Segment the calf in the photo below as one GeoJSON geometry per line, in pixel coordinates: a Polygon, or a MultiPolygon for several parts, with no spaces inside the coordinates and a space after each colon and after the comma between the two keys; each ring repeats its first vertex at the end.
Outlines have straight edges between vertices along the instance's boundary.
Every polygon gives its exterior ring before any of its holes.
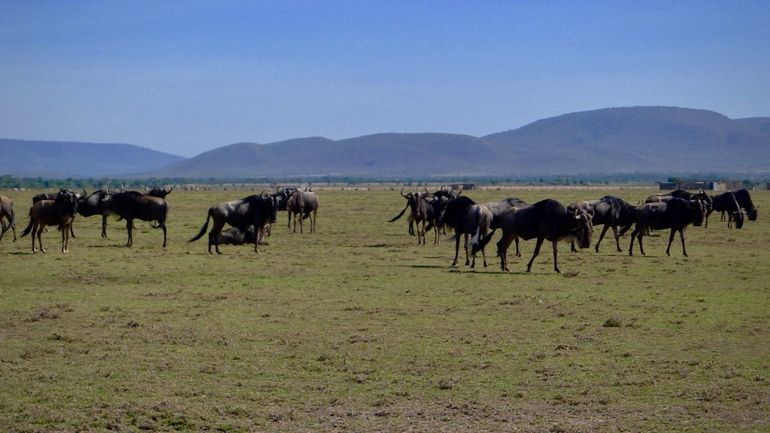
{"type": "Polygon", "coordinates": [[[70,228],[76,212],[77,200],[75,193],[62,188],[53,200],[42,199],[32,205],[29,212],[30,222],[21,235],[22,238],[32,232],[32,252],[36,254],[35,239],[36,237],[42,253],[46,252],[42,244],[41,235],[46,226],[57,226],[61,232],[62,240],[61,252],[68,253],[68,242],[70,234],[70,228]]]}

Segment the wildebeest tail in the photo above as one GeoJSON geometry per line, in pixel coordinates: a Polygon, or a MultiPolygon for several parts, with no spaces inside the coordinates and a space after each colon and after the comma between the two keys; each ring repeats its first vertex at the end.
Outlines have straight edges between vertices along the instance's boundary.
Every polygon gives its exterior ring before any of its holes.
{"type": "Polygon", "coordinates": [[[30,221],[28,225],[23,232],[22,231],[21,237],[23,237],[29,234],[32,228],[33,224],[32,216],[30,210],[30,221]]]}
{"type": "Polygon", "coordinates": [[[393,222],[399,219],[405,212],[409,206],[408,202],[407,204],[401,212],[397,215],[388,221],[389,222],[393,222]]]}
{"type": "Polygon", "coordinates": [[[485,248],[492,238],[495,233],[496,229],[490,232],[486,235],[485,235],[478,239],[479,234],[478,230],[476,236],[473,238],[479,240],[475,244],[472,240],[472,254],[475,254],[485,248]]]}
{"type": "Polygon", "coordinates": [[[210,208],[208,211],[207,218],[205,223],[198,234],[187,242],[192,242],[197,240],[201,238],[205,233],[208,229],[209,221],[211,218],[214,208],[210,208]]]}

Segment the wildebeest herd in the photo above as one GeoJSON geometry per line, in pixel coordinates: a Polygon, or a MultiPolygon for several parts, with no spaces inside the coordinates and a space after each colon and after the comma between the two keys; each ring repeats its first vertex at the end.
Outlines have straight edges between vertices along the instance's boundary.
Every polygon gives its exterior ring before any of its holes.
{"type": "MultiPolygon", "coordinates": [[[[598,199],[574,202],[566,206],[553,199],[544,199],[531,205],[517,198],[506,198],[497,202],[477,203],[462,192],[443,187],[436,191],[399,192],[406,202],[402,211],[389,221],[395,221],[406,215],[409,233],[416,236],[419,244],[426,245],[427,232],[433,232],[433,245],[439,244],[442,234],[454,230],[455,252],[451,267],[457,266],[461,240],[464,240],[465,266],[475,267],[476,254],[481,252],[484,267],[488,266],[485,248],[499,228],[503,235],[496,244],[501,270],[509,271],[507,253],[512,242],[516,242],[516,255],[520,257],[519,240],[536,240],[535,248],[526,268],[529,272],[545,240],[552,244],[554,271],[560,272],[558,264],[558,242],[569,241],[573,252],[576,244],[581,248],[590,248],[594,226],[603,225],[602,230],[594,248],[597,253],[608,230],[612,230],[617,251],[621,252],[620,237],[631,230],[628,254],[633,255],[635,241],[644,255],[643,238],[653,231],[670,230],[666,254],[669,254],[675,235],[679,233],[683,254],[687,256],[685,241],[687,225],[707,226],[710,214],[716,211],[728,219],[728,227],[743,228],[745,215],[752,221],[757,220],[757,210],[747,189],[710,196],[701,190],[695,193],[680,190],[648,197],[645,202],[632,205],[617,197],[608,195],[598,199]]],[[[56,193],[35,195],[29,213],[29,223],[22,233],[22,237],[32,234],[32,252],[37,252],[36,240],[41,252],[45,253],[41,236],[47,227],[56,227],[61,233],[61,251],[69,252],[69,237],[76,237],[71,225],[76,216],[101,216],[101,238],[107,238],[107,217],[112,214],[126,222],[127,240],[125,246],[132,247],[134,219],[149,221],[163,232],[163,248],[168,244],[166,223],[169,207],[166,197],[173,189],[155,188],[145,192],[131,191],[98,191],[77,193],[64,189],[56,193]]],[[[209,208],[203,226],[190,242],[198,240],[208,231],[208,253],[220,252],[220,245],[254,244],[255,251],[259,254],[259,245],[264,245],[280,210],[288,212],[288,227],[296,232],[298,219],[301,234],[304,230],[303,220],[309,219],[311,233],[316,231],[317,195],[309,189],[285,188],[270,194],[264,192],[232,201],[223,202],[209,208]]],[[[12,200],[0,195],[0,241],[10,229],[16,242],[16,219],[12,200]]]]}
{"type": "Polygon", "coordinates": [[[579,201],[565,206],[554,199],[544,199],[531,205],[517,198],[509,198],[496,202],[478,204],[461,192],[443,188],[433,192],[425,191],[399,192],[406,201],[404,209],[389,221],[396,221],[408,211],[409,234],[416,235],[420,244],[425,244],[425,232],[431,228],[435,231],[434,244],[439,243],[439,231],[454,230],[455,255],[451,265],[456,267],[461,239],[463,237],[466,257],[465,266],[475,267],[475,255],[480,251],[487,267],[485,248],[498,228],[502,231],[502,237],[497,243],[497,253],[502,271],[508,271],[507,250],[512,242],[516,241],[516,255],[520,257],[519,240],[536,240],[534,251],[526,269],[528,273],[545,239],[552,243],[554,271],[560,272],[558,265],[558,241],[570,241],[572,251],[576,251],[575,241],[581,249],[590,247],[594,225],[604,225],[595,247],[597,253],[607,231],[612,228],[617,250],[621,252],[620,237],[632,228],[628,254],[633,255],[634,242],[638,242],[640,252],[644,255],[643,238],[652,230],[670,230],[666,254],[670,255],[671,244],[678,231],[680,237],[683,255],[687,256],[685,241],[686,227],[706,225],[710,214],[716,210],[728,218],[728,227],[743,228],[745,213],[751,221],[757,220],[757,211],[747,189],[710,196],[701,190],[696,193],[680,190],[648,197],[643,204],[632,205],[617,197],[607,195],[595,200],[579,201]]]}
{"type": "MultiPolygon", "coordinates": [[[[32,253],[37,252],[36,240],[41,252],[46,252],[42,244],[42,234],[48,226],[56,227],[61,234],[61,252],[68,253],[69,237],[76,237],[72,225],[76,216],[89,217],[97,215],[102,216],[101,237],[107,238],[107,217],[113,215],[126,222],[127,240],[125,247],[131,247],[133,243],[134,220],[150,221],[153,227],[163,231],[163,247],[167,246],[167,230],[166,223],[169,207],[166,197],[173,189],[155,187],[145,192],[133,191],[110,191],[100,190],[89,194],[84,190],[80,194],[64,188],[53,194],[45,193],[35,195],[29,211],[29,224],[21,234],[22,238],[32,233],[32,253]]],[[[224,202],[209,208],[206,221],[197,236],[193,237],[190,242],[200,239],[208,229],[209,221],[213,219],[213,226],[209,233],[208,252],[213,245],[219,254],[219,245],[237,245],[253,243],[258,253],[258,244],[264,244],[264,238],[270,234],[270,225],[276,222],[276,215],[279,210],[289,211],[289,228],[293,219],[295,232],[298,218],[300,222],[300,232],[303,232],[303,219],[310,219],[310,232],[315,232],[318,201],[316,194],[309,189],[285,188],[272,194],[263,193],[249,196],[239,200],[224,202]],[[225,224],[232,226],[223,232],[225,224]]],[[[13,203],[9,197],[0,196],[0,240],[11,229],[16,242],[16,220],[13,203]]]]}

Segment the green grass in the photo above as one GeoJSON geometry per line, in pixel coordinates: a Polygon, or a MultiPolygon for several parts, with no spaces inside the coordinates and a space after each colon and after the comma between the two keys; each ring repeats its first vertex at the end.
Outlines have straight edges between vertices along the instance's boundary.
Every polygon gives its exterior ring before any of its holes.
{"type": "MultiPolygon", "coordinates": [[[[406,232],[405,221],[385,222],[404,206],[398,191],[318,191],[320,206],[317,234],[290,234],[283,212],[260,256],[249,246],[222,246],[223,256],[208,256],[205,241],[186,243],[202,226],[208,205],[244,196],[246,192],[173,192],[170,196],[169,247],[161,249],[162,233],[138,221],[132,249],[124,248],[125,224],[111,219],[108,240],[99,239],[99,219],[77,219],[69,256],[60,253],[56,229],[42,235],[49,254],[32,255],[30,238],[0,241],[0,431],[459,431],[770,431],[770,248],[770,227],[764,214],[741,230],[730,230],[713,215],[710,228],[693,227],[688,230],[688,259],[675,242],[671,257],[664,256],[666,236],[646,238],[646,257],[615,253],[612,239],[604,239],[602,253],[585,250],[571,255],[567,244],[560,244],[562,276],[552,272],[550,246],[545,244],[529,275],[523,272],[535,242],[522,242],[522,258],[510,257],[511,274],[501,273],[491,244],[488,268],[449,270],[453,244],[420,246],[406,232]]],[[[466,192],[478,202],[516,196],[531,202],[550,196],[566,203],[578,198],[598,198],[608,191],[556,189],[466,192]]],[[[22,231],[32,191],[3,193],[14,199],[22,231]]],[[[633,202],[654,191],[622,190],[611,192],[633,202]]],[[[753,194],[761,208],[770,208],[770,193],[753,194]]]]}

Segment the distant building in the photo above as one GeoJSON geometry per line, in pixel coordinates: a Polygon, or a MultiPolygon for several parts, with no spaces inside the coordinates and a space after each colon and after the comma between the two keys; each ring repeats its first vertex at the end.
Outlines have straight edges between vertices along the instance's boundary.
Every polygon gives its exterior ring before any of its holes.
{"type": "Polygon", "coordinates": [[[659,182],[659,190],[675,190],[679,189],[688,190],[696,190],[700,189],[712,191],[726,191],[728,188],[728,182],[708,181],[682,181],[678,182],[659,182]]]}

